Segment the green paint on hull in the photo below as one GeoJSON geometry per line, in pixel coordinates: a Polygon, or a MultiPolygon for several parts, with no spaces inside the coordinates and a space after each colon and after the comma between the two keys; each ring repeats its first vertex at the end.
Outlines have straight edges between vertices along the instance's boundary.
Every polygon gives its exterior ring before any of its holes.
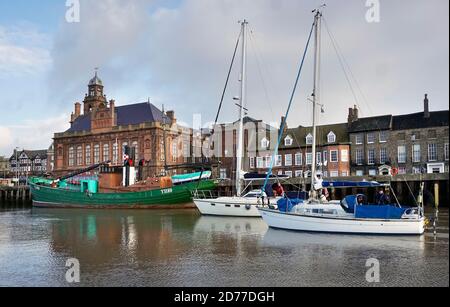
{"type": "Polygon", "coordinates": [[[136,192],[118,193],[101,193],[89,194],[67,189],[53,188],[43,185],[37,185],[34,183],[30,183],[30,188],[32,193],[33,205],[37,207],[57,207],[66,208],[70,207],[77,208],[154,208],[174,207],[185,208],[187,203],[192,202],[192,192],[196,190],[214,190],[217,185],[215,181],[211,180],[204,180],[199,182],[194,182],[175,186],[171,188],[136,192]]]}

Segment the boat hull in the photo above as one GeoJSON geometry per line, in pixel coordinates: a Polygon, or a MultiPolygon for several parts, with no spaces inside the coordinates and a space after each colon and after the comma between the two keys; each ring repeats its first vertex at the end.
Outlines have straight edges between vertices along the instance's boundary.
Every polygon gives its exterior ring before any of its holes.
{"type": "Polygon", "coordinates": [[[260,218],[261,214],[258,210],[257,206],[258,204],[257,200],[248,199],[244,199],[237,197],[229,197],[231,198],[208,199],[194,199],[195,204],[202,215],[216,216],[245,217],[260,218]]]}
{"type": "Polygon", "coordinates": [[[192,192],[195,190],[211,190],[216,187],[216,183],[211,180],[200,181],[200,183],[196,182],[175,186],[171,188],[135,192],[119,193],[82,193],[78,191],[57,188],[53,188],[42,185],[30,184],[33,202],[33,206],[37,207],[54,208],[70,208],[109,209],[113,208],[124,209],[130,208],[135,209],[187,208],[196,208],[192,203],[192,192]]]}
{"type": "Polygon", "coordinates": [[[269,227],[278,229],[308,232],[333,233],[358,234],[393,235],[422,235],[425,231],[425,218],[411,220],[406,219],[398,220],[386,220],[366,219],[344,218],[303,215],[297,214],[284,213],[273,210],[259,208],[262,217],[269,227]]]}

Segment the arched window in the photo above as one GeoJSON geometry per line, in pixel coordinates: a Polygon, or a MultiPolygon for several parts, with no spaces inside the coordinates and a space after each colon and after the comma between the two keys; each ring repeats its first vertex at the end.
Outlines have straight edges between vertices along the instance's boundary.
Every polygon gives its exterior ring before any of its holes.
{"type": "Polygon", "coordinates": [[[76,153],[77,159],[77,164],[78,166],[82,166],[83,164],[83,151],[82,146],[78,146],[77,149],[77,155],[76,153]]]}
{"type": "Polygon", "coordinates": [[[103,161],[107,161],[110,160],[110,149],[109,144],[104,144],[103,147],[103,161]]]}
{"type": "Polygon", "coordinates": [[[94,146],[94,164],[98,164],[100,161],[100,144],[99,146],[98,144],[94,146]]]}
{"type": "Polygon", "coordinates": [[[139,149],[138,142],[136,141],[132,143],[132,147],[134,148],[135,154],[135,160],[138,161],[139,161],[140,157],[139,153],[139,149]]]}
{"type": "Polygon", "coordinates": [[[68,163],[69,167],[73,167],[75,163],[75,151],[74,147],[70,147],[69,150],[68,163]]]}
{"type": "Polygon", "coordinates": [[[91,146],[89,145],[87,145],[85,149],[85,155],[86,165],[90,165],[92,163],[91,158],[91,146]]]}
{"type": "Polygon", "coordinates": [[[118,162],[119,153],[118,152],[118,144],[117,142],[113,144],[113,156],[112,160],[113,164],[117,164],[118,162]]]}

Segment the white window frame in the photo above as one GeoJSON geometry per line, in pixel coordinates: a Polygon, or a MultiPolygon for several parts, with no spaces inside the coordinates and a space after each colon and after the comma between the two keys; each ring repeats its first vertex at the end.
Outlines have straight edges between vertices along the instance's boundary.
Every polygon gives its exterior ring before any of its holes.
{"type": "Polygon", "coordinates": [[[436,162],[438,159],[437,144],[435,143],[430,143],[432,144],[428,144],[428,161],[431,162],[436,162]]]}
{"type": "Polygon", "coordinates": [[[313,155],[312,153],[306,153],[306,157],[305,161],[306,165],[312,165],[313,155]]]}
{"type": "Polygon", "coordinates": [[[342,149],[341,152],[341,162],[349,162],[349,150],[345,149],[342,149]]]}
{"type": "Polygon", "coordinates": [[[293,165],[292,161],[293,163],[292,157],[293,159],[293,155],[291,154],[286,154],[285,157],[285,166],[288,167],[292,166],[293,165]]]}
{"type": "Polygon", "coordinates": [[[355,144],[358,145],[363,145],[364,141],[364,135],[362,134],[356,134],[355,137],[355,144]]]}
{"type": "Polygon", "coordinates": [[[381,148],[380,151],[380,164],[385,164],[388,160],[388,149],[386,148],[381,148]]]}
{"type": "Polygon", "coordinates": [[[257,157],[256,160],[257,165],[256,163],[256,165],[258,169],[263,169],[264,167],[264,158],[262,157],[257,157]]]}
{"type": "Polygon", "coordinates": [[[415,163],[420,163],[421,161],[421,145],[419,144],[413,144],[412,147],[412,162],[415,163]]]}
{"type": "Polygon", "coordinates": [[[293,144],[293,138],[291,136],[287,136],[285,139],[285,146],[292,146],[293,144]]]}
{"type": "Polygon", "coordinates": [[[264,149],[268,149],[270,144],[267,138],[265,136],[261,141],[261,148],[264,149]]]}
{"type": "Polygon", "coordinates": [[[301,153],[296,153],[295,156],[295,166],[302,166],[303,162],[303,154],[301,153]]]}
{"type": "Polygon", "coordinates": [[[329,158],[331,163],[338,163],[339,161],[339,151],[337,150],[330,150],[330,156],[329,158]],[[334,160],[333,158],[333,155],[335,152],[336,156],[334,160]]]}
{"type": "Polygon", "coordinates": [[[339,177],[339,171],[330,171],[330,177],[332,178],[339,177]]]}
{"type": "Polygon", "coordinates": [[[311,133],[307,135],[306,138],[306,145],[312,145],[313,143],[313,136],[311,133]]]}
{"type": "Polygon", "coordinates": [[[250,169],[254,169],[255,167],[255,157],[250,157],[249,163],[250,169]]]}
{"type": "Polygon", "coordinates": [[[296,170],[295,173],[295,177],[298,178],[302,178],[303,176],[303,171],[301,170],[296,170]]]}
{"type": "Polygon", "coordinates": [[[381,131],[379,134],[379,142],[382,143],[387,143],[388,139],[388,132],[386,131],[381,131]]]}
{"type": "Polygon", "coordinates": [[[332,130],[328,135],[327,138],[328,143],[336,143],[337,136],[336,135],[332,130]]]}
{"type": "Polygon", "coordinates": [[[376,141],[376,134],[372,132],[370,133],[368,133],[367,136],[367,144],[374,144],[376,141]],[[371,137],[373,137],[373,140],[371,140],[371,137]]]}
{"type": "Polygon", "coordinates": [[[282,167],[283,158],[282,155],[277,155],[276,158],[275,163],[275,167],[282,167]]]}
{"type": "Polygon", "coordinates": [[[368,165],[375,165],[376,161],[376,153],[375,149],[369,149],[367,153],[368,153],[368,161],[367,159],[368,165]],[[373,152],[373,158],[371,155],[373,152]]]}
{"type": "Polygon", "coordinates": [[[407,161],[406,146],[404,145],[399,145],[397,149],[397,160],[399,164],[405,164],[407,161]]]}
{"type": "Polygon", "coordinates": [[[272,156],[266,156],[265,159],[265,166],[266,168],[270,168],[272,161],[272,156]]]}
{"type": "Polygon", "coordinates": [[[286,171],[285,174],[287,176],[290,178],[293,178],[293,172],[291,171],[286,171]]]}

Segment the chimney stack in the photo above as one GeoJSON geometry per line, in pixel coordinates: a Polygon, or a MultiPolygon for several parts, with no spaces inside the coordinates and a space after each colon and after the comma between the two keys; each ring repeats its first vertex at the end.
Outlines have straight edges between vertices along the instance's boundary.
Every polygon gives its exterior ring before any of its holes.
{"type": "Polygon", "coordinates": [[[177,121],[175,116],[175,112],[173,111],[167,111],[166,114],[169,119],[171,123],[171,125],[177,124],[176,123],[177,121]]]}
{"type": "Polygon", "coordinates": [[[75,105],[75,114],[74,112],[75,119],[79,117],[81,114],[81,104],[78,102],[76,102],[75,105]]]}
{"type": "Polygon", "coordinates": [[[428,95],[429,94],[425,94],[424,105],[424,118],[430,118],[429,102],[428,95]]]}
{"type": "Polygon", "coordinates": [[[282,126],[284,123],[284,128],[283,133],[285,133],[288,129],[288,125],[286,121],[286,119],[283,115],[281,118],[280,130],[282,126]]]}
{"type": "Polygon", "coordinates": [[[352,108],[349,108],[348,120],[348,124],[351,124],[359,119],[359,111],[356,105],[352,108]]]}

